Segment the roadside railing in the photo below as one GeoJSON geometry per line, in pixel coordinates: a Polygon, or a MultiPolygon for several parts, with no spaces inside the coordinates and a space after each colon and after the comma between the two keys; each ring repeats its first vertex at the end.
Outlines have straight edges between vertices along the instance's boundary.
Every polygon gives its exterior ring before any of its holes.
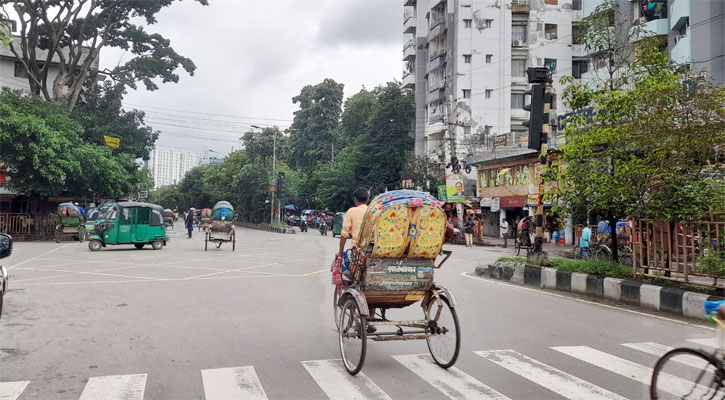
{"type": "Polygon", "coordinates": [[[0,232],[12,235],[29,235],[31,231],[31,223],[32,221],[29,214],[23,213],[0,213],[0,232]]]}
{"type": "Polygon", "coordinates": [[[709,220],[695,221],[684,224],[678,224],[669,221],[645,219],[633,221],[633,258],[634,274],[644,275],[714,287],[725,288],[725,260],[721,257],[725,249],[725,213],[720,214],[711,214],[709,220]],[[708,257],[716,261],[706,262],[708,257]]]}

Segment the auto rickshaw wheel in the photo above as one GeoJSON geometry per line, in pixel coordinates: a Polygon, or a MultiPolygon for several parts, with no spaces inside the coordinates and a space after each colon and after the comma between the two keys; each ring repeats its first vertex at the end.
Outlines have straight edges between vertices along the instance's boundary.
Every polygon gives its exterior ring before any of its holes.
{"type": "Polygon", "coordinates": [[[101,249],[102,248],[102,244],[100,240],[96,239],[94,239],[89,242],[89,249],[92,251],[97,251],[101,249]]]}
{"type": "Polygon", "coordinates": [[[56,243],[60,243],[62,239],[62,225],[56,225],[54,234],[54,238],[56,242],[56,243]]]}
{"type": "Polygon", "coordinates": [[[85,226],[82,226],[82,224],[79,228],[79,232],[78,239],[80,243],[83,243],[85,241],[86,233],[85,226]]]}
{"type": "Polygon", "coordinates": [[[134,245],[136,249],[142,249],[145,245],[145,243],[135,243],[134,245]]]}
{"type": "Polygon", "coordinates": [[[153,250],[159,250],[163,248],[163,242],[159,240],[155,240],[157,241],[152,242],[152,246],[153,250]]]}
{"type": "Polygon", "coordinates": [[[236,242],[235,232],[232,230],[231,234],[232,238],[232,248],[233,252],[235,250],[235,246],[236,242]]]}
{"type": "Polygon", "coordinates": [[[204,239],[205,245],[205,246],[204,250],[207,251],[208,249],[209,232],[208,231],[205,235],[205,241],[204,239]]]}
{"type": "Polygon", "coordinates": [[[0,318],[2,314],[3,302],[3,294],[1,290],[0,293],[0,318]]]}

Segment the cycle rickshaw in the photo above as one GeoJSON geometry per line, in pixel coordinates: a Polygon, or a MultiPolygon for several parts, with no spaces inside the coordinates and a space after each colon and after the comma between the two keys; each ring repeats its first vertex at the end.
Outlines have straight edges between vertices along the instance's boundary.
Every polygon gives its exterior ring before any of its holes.
{"type": "Polygon", "coordinates": [[[76,236],[81,243],[85,240],[86,234],[86,230],[83,217],[78,207],[69,202],[59,204],[57,210],[59,218],[59,223],[55,226],[54,238],[57,243],[60,243],[64,235],[71,235],[76,236]]]}
{"type": "Polygon", "coordinates": [[[353,282],[343,283],[340,268],[342,261],[339,257],[333,264],[333,281],[336,285],[334,299],[335,321],[338,327],[339,345],[344,366],[351,375],[357,374],[364,364],[368,338],[374,341],[425,340],[434,361],[443,368],[449,368],[456,362],[460,349],[460,328],[456,311],[456,302],[451,292],[433,281],[434,271],[446,261],[452,252],[442,250],[445,234],[446,217],[439,202],[427,193],[409,190],[385,192],[373,199],[368,207],[359,231],[357,245],[348,251],[353,282]],[[422,319],[395,321],[386,319],[386,311],[392,308],[402,308],[420,302],[424,314],[422,319]],[[437,266],[435,260],[443,252],[444,258],[437,266]],[[386,328],[396,328],[391,331],[381,331],[386,328]]]}
{"type": "Polygon", "coordinates": [[[201,210],[201,218],[200,229],[204,231],[208,230],[211,226],[212,222],[212,209],[206,208],[205,208],[201,210]]]}
{"type": "Polygon", "coordinates": [[[534,248],[534,244],[531,240],[531,236],[530,235],[533,224],[533,218],[529,216],[520,221],[517,227],[515,241],[515,248],[517,257],[520,253],[521,249],[525,249],[527,253],[534,248]]]}
{"type": "Polygon", "coordinates": [[[225,201],[221,201],[216,203],[212,209],[211,218],[211,224],[205,235],[205,251],[207,251],[209,242],[215,243],[217,248],[220,248],[223,243],[228,242],[232,242],[232,250],[234,251],[236,242],[233,221],[235,211],[231,204],[225,201]]]}
{"type": "Polygon", "coordinates": [[[167,229],[170,227],[173,231],[174,225],[174,214],[172,210],[170,209],[165,209],[163,210],[164,214],[163,213],[164,217],[163,219],[165,228],[167,229]]]}

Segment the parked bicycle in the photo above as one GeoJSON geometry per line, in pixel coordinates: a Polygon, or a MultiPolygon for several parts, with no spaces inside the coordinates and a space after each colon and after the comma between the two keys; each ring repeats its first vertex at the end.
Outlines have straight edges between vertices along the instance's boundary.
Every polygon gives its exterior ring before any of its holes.
{"type": "Polygon", "coordinates": [[[719,331],[716,350],[710,352],[700,349],[685,347],[681,347],[669,350],[658,360],[654,368],[650,388],[650,395],[653,400],[676,398],[681,399],[723,399],[725,395],[724,385],[725,369],[723,364],[725,352],[725,325],[723,321],[724,313],[718,313],[718,309],[725,304],[725,301],[706,301],[704,305],[708,320],[717,323],[719,327],[719,331]]]}

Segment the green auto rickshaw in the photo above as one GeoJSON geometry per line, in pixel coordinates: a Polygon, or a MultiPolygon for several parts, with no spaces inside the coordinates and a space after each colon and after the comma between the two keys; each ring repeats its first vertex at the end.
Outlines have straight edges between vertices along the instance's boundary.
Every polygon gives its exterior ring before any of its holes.
{"type": "Polygon", "coordinates": [[[341,235],[343,222],[345,217],[345,213],[343,212],[337,212],[334,217],[334,223],[332,231],[333,238],[337,235],[341,235]]]}
{"type": "Polygon", "coordinates": [[[86,220],[84,224],[85,227],[86,237],[90,237],[94,232],[96,221],[103,215],[104,215],[108,208],[108,205],[104,204],[103,206],[96,208],[90,208],[86,213],[86,220]]]}
{"type": "Polygon", "coordinates": [[[164,226],[163,217],[164,210],[161,206],[148,203],[134,202],[107,203],[107,210],[96,222],[94,233],[90,238],[89,247],[90,251],[96,251],[108,245],[132,244],[138,249],[142,249],[146,244],[150,244],[154,250],[162,249],[169,239],[164,226]]]}

